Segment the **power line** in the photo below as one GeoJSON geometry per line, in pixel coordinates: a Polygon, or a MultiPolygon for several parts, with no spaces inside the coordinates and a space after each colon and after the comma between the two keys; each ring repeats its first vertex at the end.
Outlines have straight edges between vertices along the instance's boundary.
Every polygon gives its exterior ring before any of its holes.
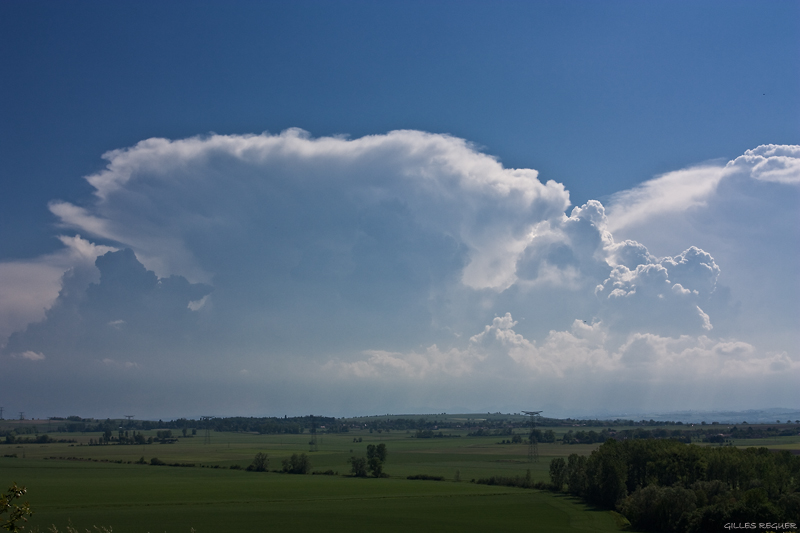
{"type": "Polygon", "coordinates": [[[203,444],[211,444],[210,421],[216,417],[212,416],[201,416],[200,419],[205,422],[205,429],[204,440],[203,444]]]}
{"type": "Polygon", "coordinates": [[[318,451],[318,446],[316,426],[315,424],[314,415],[310,415],[311,425],[311,429],[312,439],[310,443],[310,452],[314,452],[318,451]]]}
{"type": "Polygon", "coordinates": [[[539,457],[538,442],[535,429],[536,425],[536,418],[541,415],[542,411],[523,411],[523,413],[531,417],[531,425],[532,429],[529,441],[528,458],[529,462],[538,462],[539,457]]]}

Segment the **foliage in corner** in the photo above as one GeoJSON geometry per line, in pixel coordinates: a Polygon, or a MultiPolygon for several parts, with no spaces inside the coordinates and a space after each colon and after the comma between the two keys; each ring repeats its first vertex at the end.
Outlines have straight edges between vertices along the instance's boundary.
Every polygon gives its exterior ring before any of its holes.
{"type": "Polygon", "coordinates": [[[28,490],[24,487],[19,487],[16,483],[12,483],[11,487],[4,494],[0,495],[0,528],[12,532],[18,532],[22,530],[22,527],[18,525],[18,522],[27,522],[27,517],[33,514],[30,508],[30,504],[26,502],[18,504],[12,502],[21,498],[28,490]]]}

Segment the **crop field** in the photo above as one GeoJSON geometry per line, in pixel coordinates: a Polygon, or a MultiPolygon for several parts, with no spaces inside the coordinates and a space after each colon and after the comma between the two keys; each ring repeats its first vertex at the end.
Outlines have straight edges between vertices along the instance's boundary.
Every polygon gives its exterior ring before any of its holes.
{"type": "MultiPolygon", "coordinates": [[[[6,487],[13,481],[28,488],[27,498],[35,513],[28,524],[29,530],[42,532],[54,524],[63,532],[68,524],[83,532],[96,526],[112,527],[114,532],[160,532],[339,531],[490,531],[520,528],[536,532],[620,531],[627,522],[613,511],[593,509],[569,496],[543,491],[472,483],[491,476],[529,476],[532,481],[549,481],[549,464],[552,458],[589,454],[601,444],[539,444],[539,462],[529,462],[527,443],[510,444],[510,439],[502,436],[468,436],[468,428],[445,430],[444,438],[414,438],[413,432],[354,430],[344,433],[318,434],[315,446],[309,433],[279,435],[199,430],[196,435],[180,436],[168,444],[89,445],[98,441],[101,433],[48,433],[52,438],[75,440],[68,443],[20,443],[0,445],[0,480],[6,487]],[[384,465],[385,478],[351,478],[347,458],[364,455],[369,444],[385,444],[389,455],[384,465]],[[301,452],[309,455],[312,471],[329,475],[294,475],[281,472],[281,461],[301,452]],[[268,455],[268,472],[245,471],[259,451],[268,455]],[[443,477],[441,481],[406,479],[418,474],[443,477]],[[154,457],[166,465],[150,465],[154,457]]],[[[800,449],[800,436],[736,440],[725,444],[795,450],[800,449]]],[[[35,431],[40,435],[47,431],[47,422],[40,422],[35,431]]],[[[570,427],[552,427],[560,439],[570,427]]],[[[147,437],[157,437],[157,430],[141,432],[147,437]]]]}
{"type": "Polygon", "coordinates": [[[528,469],[533,480],[547,481],[550,458],[576,452],[587,453],[597,446],[539,445],[540,461],[532,464],[527,459],[527,444],[500,444],[497,437],[464,437],[417,439],[404,432],[374,433],[358,431],[342,434],[327,434],[318,438],[317,451],[310,452],[309,435],[265,435],[211,432],[209,444],[201,434],[169,444],[88,446],[98,433],[70,434],[78,443],[0,445],[0,479],[8,485],[13,480],[28,488],[27,498],[35,512],[27,526],[44,531],[54,523],[61,531],[70,524],[82,531],[97,526],[112,527],[114,532],[297,531],[343,530],[350,531],[460,531],[523,528],[534,531],[618,531],[621,517],[610,511],[594,510],[569,497],[542,491],[475,484],[470,480],[493,475],[526,476],[528,469]],[[296,475],[274,472],[256,473],[229,467],[247,467],[257,452],[268,453],[270,470],[280,470],[282,460],[294,453],[308,453],[314,471],[334,470],[339,475],[296,475]],[[387,444],[388,454],[385,470],[389,478],[349,478],[348,457],[364,455],[367,444],[387,444]],[[194,464],[193,468],[136,464],[143,458],[148,464],[154,456],[166,463],[194,464]],[[416,474],[445,477],[444,481],[422,481],[405,479],[416,474]]]}

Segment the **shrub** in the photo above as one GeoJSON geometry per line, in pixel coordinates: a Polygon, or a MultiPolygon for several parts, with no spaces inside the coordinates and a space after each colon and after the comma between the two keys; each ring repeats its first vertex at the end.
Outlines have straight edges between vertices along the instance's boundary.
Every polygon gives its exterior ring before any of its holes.
{"type": "Polygon", "coordinates": [[[492,485],[509,486],[523,488],[532,488],[533,486],[529,476],[512,476],[514,477],[506,476],[492,476],[488,478],[481,478],[476,481],[476,483],[481,484],[492,485]]]}

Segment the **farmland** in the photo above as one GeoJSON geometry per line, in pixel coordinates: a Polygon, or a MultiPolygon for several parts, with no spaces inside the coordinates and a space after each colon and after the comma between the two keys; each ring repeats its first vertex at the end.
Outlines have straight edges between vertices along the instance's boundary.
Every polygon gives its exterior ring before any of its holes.
{"type": "MultiPolygon", "coordinates": [[[[299,531],[339,528],[356,531],[406,531],[411,528],[441,531],[524,527],[539,531],[617,531],[619,518],[611,511],[595,511],[570,498],[545,492],[470,483],[471,479],[498,474],[525,475],[530,468],[533,480],[547,480],[548,458],[565,452],[560,445],[540,445],[542,459],[536,464],[527,462],[527,444],[502,445],[493,437],[466,437],[466,430],[448,439],[415,439],[407,432],[374,433],[364,430],[338,434],[319,434],[316,452],[309,452],[309,434],[280,435],[210,432],[208,444],[203,432],[166,444],[89,446],[89,441],[98,441],[99,433],[68,434],[76,443],[0,445],[0,455],[17,455],[0,458],[0,474],[7,484],[14,480],[28,487],[28,496],[35,513],[28,525],[43,530],[53,524],[61,528],[70,523],[77,527],[112,526],[115,532],[172,531],[262,531],[266,528],[299,531]],[[369,443],[386,443],[389,455],[384,469],[391,477],[381,479],[348,477],[347,457],[363,454],[369,443]],[[280,469],[280,461],[294,453],[308,453],[314,471],[332,470],[340,475],[293,475],[273,472],[255,473],[235,468],[248,466],[257,452],[268,453],[270,470],[280,469]],[[143,458],[148,464],[154,456],[166,464],[195,464],[185,468],[135,463],[143,458]],[[445,477],[444,481],[409,481],[405,477],[419,474],[445,477]]],[[[156,430],[144,432],[155,438],[156,430]]],[[[591,447],[578,446],[585,453],[591,447]]]]}
{"type": "MultiPolygon", "coordinates": [[[[530,476],[531,481],[549,481],[549,460],[575,453],[587,455],[601,444],[564,444],[560,442],[539,444],[539,462],[528,462],[528,445],[503,436],[475,436],[474,426],[445,429],[443,438],[415,438],[414,431],[372,431],[365,426],[340,433],[316,433],[316,445],[311,434],[265,434],[219,431],[174,432],[177,437],[160,444],[156,428],[140,432],[152,444],[92,445],[101,439],[101,432],[48,433],[52,439],[75,442],[26,442],[0,445],[0,480],[7,485],[13,480],[28,488],[27,498],[35,512],[28,526],[43,531],[52,524],[63,529],[67,524],[86,529],[96,525],[110,527],[116,532],[184,532],[345,529],[349,531],[468,530],[494,530],[523,527],[535,531],[619,531],[626,521],[613,511],[591,509],[577,499],[551,492],[472,483],[490,476],[530,476]],[[369,445],[385,444],[388,455],[384,470],[389,478],[350,478],[347,458],[364,455],[369,445]],[[282,460],[300,452],[309,455],[313,472],[334,475],[293,475],[279,472],[282,460]],[[268,472],[245,471],[259,451],[268,455],[268,472]],[[440,481],[419,481],[406,478],[420,474],[444,478],[440,481]]],[[[800,449],[797,436],[769,438],[770,448],[800,449]]],[[[46,433],[48,421],[5,422],[16,429],[35,428],[34,436],[46,433]]],[[[559,440],[573,427],[552,427],[559,440]]],[[[522,427],[512,433],[527,436],[522,427]]],[[[744,439],[735,445],[751,445],[744,439]]]]}

